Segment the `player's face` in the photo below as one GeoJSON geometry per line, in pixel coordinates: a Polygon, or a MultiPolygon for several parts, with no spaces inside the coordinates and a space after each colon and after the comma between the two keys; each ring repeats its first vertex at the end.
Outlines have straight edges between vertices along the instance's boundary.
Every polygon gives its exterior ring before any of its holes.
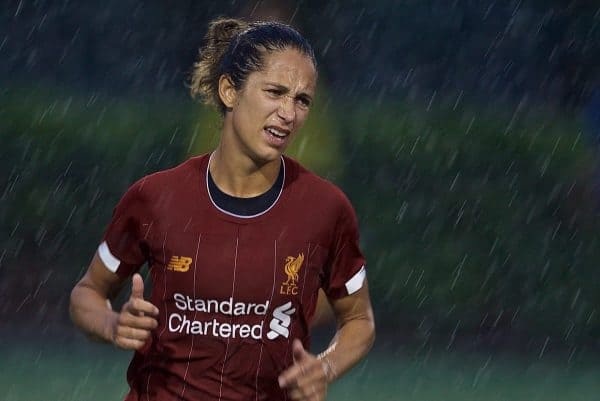
{"type": "Polygon", "coordinates": [[[235,100],[231,109],[233,135],[240,146],[239,148],[255,161],[261,163],[277,160],[284,151],[306,120],[314,95],[316,83],[316,69],[310,58],[294,49],[287,49],[282,51],[275,51],[265,55],[264,68],[260,71],[250,73],[242,89],[235,92],[235,100]]]}

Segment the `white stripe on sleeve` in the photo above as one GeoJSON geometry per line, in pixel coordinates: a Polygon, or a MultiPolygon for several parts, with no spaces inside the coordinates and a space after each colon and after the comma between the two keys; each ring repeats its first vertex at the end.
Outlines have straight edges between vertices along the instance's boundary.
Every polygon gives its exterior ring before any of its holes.
{"type": "Polygon", "coordinates": [[[349,295],[353,294],[354,293],[360,289],[363,285],[364,281],[366,277],[366,270],[364,264],[359,271],[349,280],[345,283],[345,286],[349,295]]]}
{"type": "Polygon", "coordinates": [[[121,261],[114,256],[110,251],[106,242],[107,241],[103,241],[100,245],[98,249],[98,254],[100,258],[105,265],[111,272],[115,273],[119,266],[121,261]]]}

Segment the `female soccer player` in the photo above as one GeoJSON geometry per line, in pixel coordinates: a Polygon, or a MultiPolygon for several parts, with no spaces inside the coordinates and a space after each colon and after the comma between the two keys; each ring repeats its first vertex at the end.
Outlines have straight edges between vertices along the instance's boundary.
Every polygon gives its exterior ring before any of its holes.
{"type": "Polygon", "coordinates": [[[114,210],[113,217],[89,269],[71,293],[71,314],[76,325],[90,335],[135,352],[128,371],[129,392],[125,400],[325,400],[327,385],[348,370],[366,354],[374,340],[374,324],[365,275],[364,259],[358,244],[357,220],[349,201],[337,187],[313,174],[282,154],[308,116],[314,95],[317,77],[315,56],[309,43],[290,26],[272,22],[246,23],[238,20],[222,19],[211,23],[191,80],[191,93],[218,107],[224,118],[219,146],[210,154],[194,157],[176,167],[144,177],[130,187],[114,210]],[[324,290],[337,318],[337,332],[329,347],[317,356],[309,352],[309,327],[316,308],[319,287],[324,290]],[[129,277],[133,277],[131,295],[120,311],[113,311],[109,301],[129,277]],[[137,270],[145,263],[149,263],[152,286],[150,300],[144,300],[143,281],[137,270]]]}

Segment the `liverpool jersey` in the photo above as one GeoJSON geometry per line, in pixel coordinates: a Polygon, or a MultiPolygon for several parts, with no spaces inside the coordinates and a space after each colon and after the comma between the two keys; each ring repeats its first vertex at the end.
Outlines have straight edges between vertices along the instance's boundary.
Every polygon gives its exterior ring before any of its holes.
{"type": "Polygon", "coordinates": [[[99,255],[108,268],[122,277],[129,277],[145,263],[149,265],[152,282],[150,301],[159,309],[158,326],[143,348],[136,351],[128,370],[129,400],[283,400],[287,397],[278,385],[277,377],[293,363],[291,345],[294,338],[300,339],[308,350],[310,343],[309,329],[316,305],[318,289],[322,288],[331,300],[349,295],[361,288],[365,278],[364,258],[359,248],[357,221],[350,202],[337,187],[304,169],[295,161],[286,157],[282,158],[283,184],[272,204],[254,215],[238,215],[219,206],[210,194],[208,183],[209,155],[189,159],[177,167],[146,176],[131,186],[116,207],[99,249],[99,255]]]}

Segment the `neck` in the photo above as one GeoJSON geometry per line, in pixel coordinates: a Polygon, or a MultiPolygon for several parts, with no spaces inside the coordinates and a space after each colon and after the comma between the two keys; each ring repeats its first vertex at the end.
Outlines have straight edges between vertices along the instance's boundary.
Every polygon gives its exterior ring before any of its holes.
{"type": "Polygon", "coordinates": [[[229,151],[222,141],[214,152],[210,161],[209,170],[213,180],[220,190],[229,195],[242,198],[254,197],[262,194],[270,189],[275,182],[278,175],[281,163],[280,158],[261,164],[257,163],[249,157],[241,152],[235,152],[229,151]]]}

